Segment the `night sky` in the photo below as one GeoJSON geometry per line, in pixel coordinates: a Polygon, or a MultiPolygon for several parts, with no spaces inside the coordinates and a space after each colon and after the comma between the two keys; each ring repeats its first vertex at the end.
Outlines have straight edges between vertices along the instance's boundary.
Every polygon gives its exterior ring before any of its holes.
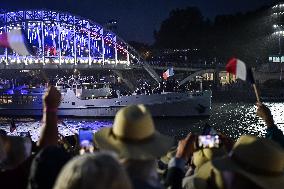
{"type": "Polygon", "coordinates": [[[167,18],[170,11],[176,8],[184,8],[188,6],[195,6],[199,7],[205,17],[212,19],[218,14],[227,14],[239,12],[243,12],[256,9],[262,6],[272,4],[273,0],[99,0],[40,0],[0,0],[0,9],[18,9],[43,8],[67,11],[84,17],[93,19],[96,22],[103,25],[110,19],[114,19],[118,20],[118,29],[117,33],[123,38],[128,41],[132,40],[141,42],[150,43],[154,42],[153,33],[154,29],[159,29],[161,22],[167,18]]]}

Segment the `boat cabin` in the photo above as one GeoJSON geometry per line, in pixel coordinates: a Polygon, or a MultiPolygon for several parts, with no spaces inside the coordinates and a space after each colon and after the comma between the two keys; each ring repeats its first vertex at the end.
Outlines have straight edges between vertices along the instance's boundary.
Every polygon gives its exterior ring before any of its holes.
{"type": "Polygon", "coordinates": [[[72,85],[72,88],[77,97],[81,99],[89,99],[102,98],[106,98],[110,96],[111,96],[111,91],[110,84],[108,83],[87,83],[77,84],[77,83],[72,85]]]}

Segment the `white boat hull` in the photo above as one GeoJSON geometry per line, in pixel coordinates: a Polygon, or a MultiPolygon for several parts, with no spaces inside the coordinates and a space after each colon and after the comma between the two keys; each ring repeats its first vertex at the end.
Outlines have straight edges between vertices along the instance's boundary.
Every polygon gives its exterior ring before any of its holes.
{"type": "MultiPolygon", "coordinates": [[[[58,109],[58,116],[65,116],[88,117],[114,117],[118,110],[123,107],[133,104],[144,104],[150,111],[154,117],[177,117],[200,116],[209,116],[211,111],[211,91],[184,93],[167,93],[163,94],[141,95],[123,96],[119,98],[105,99],[99,99],[81,100],[77,98],[72,90],[68,90],[66,94],[62,94],[63,99],[59,108],[58,109]]],[[[39,100],[29,104],[4,104],[0,105],[0,115],[19,116],[42,116],[42,102],[39,100]]]]}

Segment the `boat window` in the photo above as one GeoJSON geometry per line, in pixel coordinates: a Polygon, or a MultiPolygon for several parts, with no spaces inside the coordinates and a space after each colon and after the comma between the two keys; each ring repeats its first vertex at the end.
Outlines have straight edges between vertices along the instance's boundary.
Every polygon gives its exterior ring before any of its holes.
{"type": "Polygon", "coordinates": [[[72,102],[72,105],[75,105],[75,102],[72,102]]]}
{"type": "Polygon", "coordinates": [[[7,104],[12,103],[12,96],[8,96],[2,95],[4,96],[0,96],[0,104],[7,104]]]}

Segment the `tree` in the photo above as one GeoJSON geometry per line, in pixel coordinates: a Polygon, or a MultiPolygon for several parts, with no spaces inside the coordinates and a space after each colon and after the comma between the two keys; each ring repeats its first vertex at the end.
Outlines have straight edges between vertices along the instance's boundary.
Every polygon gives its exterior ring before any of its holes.
{"type": "Polygon", "coordinates": [[[204,19],[203,15],[197,7],[188,7],[185,9],[176,9],[171,12],[168,19],[162,22],[161,26],[159,31],[155,32],[155,46],[161,48],[199,48],[202,44],[203,40],[199,37],[205,37],[206,31],[210,26],[210,22],[204,19]]]}
{"type": "Polygon", "coordinates": [[[172,11],[167,19],[163,21],[159,30],[154,32],[155,40],[155,47],[163,49],[168,48],[199,49],[201,53],[202,58],[211,57],[211,58],[216,57],[220,60],[227,61],[231,56],[236,56],[253,65],[259,60],[266,60],[270,51],[271,42],[272,26],[273,25],[270,19],[269,7],[263,7],[254,11],[243,14],[244,13],[240,13],[229,15],[217,15],[213,23],[208,19],[204,19],[199,9],[195,7],[188,7],[185,9],[176,9],[172,11]]]}

